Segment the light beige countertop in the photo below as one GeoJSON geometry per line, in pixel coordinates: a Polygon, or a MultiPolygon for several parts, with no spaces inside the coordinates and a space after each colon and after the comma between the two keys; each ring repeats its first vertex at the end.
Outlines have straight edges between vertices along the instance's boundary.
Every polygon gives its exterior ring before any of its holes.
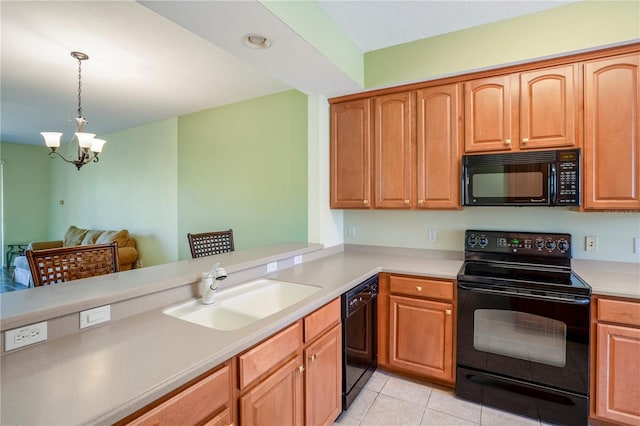
{"type": "MultiPolygon", "coordinates": [[[[166,305],[42,343],[2,355],[1,418],[1,425],[108,424],[120,419],[230,358],[342,294],[363,280],[381,271],[455,279],[462,262],[462,253],[359,246],[326,249],[321,252],[306,246],[278,246],[286,256],[306,250],[304,262],[267,276],[276,279],[321,287],[320,291],[282,311],[237,330],[219,331],[196,325],[162,314],[166,305]]],[[[640,277],[637,269],[627,265],[630,271],[617,289],[620,296],[640,298],[640,289],[635,286],[640,277]]],[[[585,275],[603,281],[603,288],[607,288],[608,274],[597,275],[599,268],[591,261],[579,265],[585,275]]],[[[178,267],[187,269],[186,283],[197,278],[202,270],[203,262],[190,269],[186,264],[178,267]]],[[[227,258],[223,263],[232,280],[233,271],[241,271],[227,258]]],[[[164,277],[164,287],[170,280],[180,281],[177,271],[175,276],[164,277]]],[[[275,249],[264,258],[268,260],[278,257],[275,249]]],[[[249,256],[254,267],[264,260],[249,256]]],[[[141,288],[121,292],[142,293],[141,288]]],[[[246,256],[237,251],[237,259],[246,256]]],[[[12,319],[3,313],[3,321],[12,319]]],[[[30,318],[26,311],[21,316],[30,318]]]]}

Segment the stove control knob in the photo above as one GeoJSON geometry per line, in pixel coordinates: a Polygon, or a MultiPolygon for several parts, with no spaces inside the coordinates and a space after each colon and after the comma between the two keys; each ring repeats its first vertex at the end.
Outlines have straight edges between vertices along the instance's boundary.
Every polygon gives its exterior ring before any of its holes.
{"type": "Polygon", "coordinates": [[[477,243],[477,237],[474,235],[470,235],[467,239],[467,245],[474,248],[477,243]]]}
{"type": "Polygon", "coordinates": [[[535,246],[538,250],[542,250],[543,249],[545,245],[543,239],[541,238],[537,238],[535,242],[535,246]]]}
{"type": "Polygon", "coordinates": [[[564,239],[560,239],[558,242],[558,249],[563,253],[567,251],[569,247],[569,243],[564,239]]]}
{"type": "Polygon", "coordinates": [[[479,244],[481,248],[483,248],[487,246],[489,242],[489,241],[486,236],[482,235],[479,240],[479,244]]]}
{"type": "Polygon", "coordinates": [[[549,251],[553,251],[556,247],[556,245],[555,241],[551,240],[548,240],[546,243],[546,247],[549,251]]]}

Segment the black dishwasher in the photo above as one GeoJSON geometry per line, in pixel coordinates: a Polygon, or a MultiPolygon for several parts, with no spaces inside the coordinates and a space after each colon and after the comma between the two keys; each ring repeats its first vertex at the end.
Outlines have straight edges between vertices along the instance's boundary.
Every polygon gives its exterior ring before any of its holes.
{"type": "Polygon", "coordinates": [[[374,275],[341,296],[342,313],[343,347],[343,411],[348,408],[369,379],[377,366],[377,310],[378,276],[374,275]]]}

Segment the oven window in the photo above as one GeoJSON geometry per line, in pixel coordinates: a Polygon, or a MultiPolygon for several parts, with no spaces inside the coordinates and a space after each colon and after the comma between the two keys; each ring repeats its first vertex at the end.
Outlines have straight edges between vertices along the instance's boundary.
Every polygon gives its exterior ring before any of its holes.
{"type": "Polygon", "coordinates": [[[522,312],[506,310],[484,309],[479,309],[474,311],[474,348],[477,350],[550,365],[560,367],[564,367],[566,363],[566,324],[560,321],[540,316],[522,312]]]}
{"type": "Polygon", "coordinates": [[[545,178],[542,172],[538,171],[525,171],[511,172],[505,170],[495,173],[477,173],[473,175],[473,198],[503,198],[510,197],[539,198],[543,197],[543,183],[545,178]]]}

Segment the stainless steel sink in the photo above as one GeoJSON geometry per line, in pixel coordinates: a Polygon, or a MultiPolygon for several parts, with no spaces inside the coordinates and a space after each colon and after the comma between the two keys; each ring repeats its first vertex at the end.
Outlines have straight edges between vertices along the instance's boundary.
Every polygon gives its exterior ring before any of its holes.
{"type": "Polygon", "coordinates": [[[162,313],[196,324],[219,330],[233,330],[241,328],[259,320],[281,311],[294,304],[319,291],[320,287],[268,279],[258,279],[226,289],[221,290],[216,294],[214,303],[210,305],[203,305],[199,299],[187,302],[177,306],[166,309],[162,313]]]}

